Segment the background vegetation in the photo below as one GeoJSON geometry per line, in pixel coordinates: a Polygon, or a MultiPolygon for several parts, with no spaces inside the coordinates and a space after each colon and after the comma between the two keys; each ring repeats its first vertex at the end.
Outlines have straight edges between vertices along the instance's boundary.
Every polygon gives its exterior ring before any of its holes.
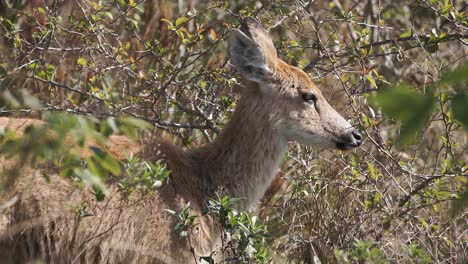
{"type": "MultiPolygon", "coordinates": [[[[48,119],[48,125],[26,131],[22,139],[2,130],[0,151],[4,154],[20,157],[20,166],[60,160],[60,174],[93,184],[97,197],[105,195],[105,176],[123,174],[116,157],[97,149],[85,158],[62,146],[64,135],[71,132],[76,144],[82,145],[86,137],[103,142],[111,133],[124,133],[136,137],[136,128],[144,128],[156,135],[171,134],[174,140],[188,147],[212,141],[226,123],[236,104],[240,78],[229,66],[226,50],[229,29],[238,27],[241,17],[256,16],[271,32],[281,58],[305,70],[337,109],[350,119],[365,135],[364,145],[351,152],[328,151],[292,144],[277,179],[266,196],[259,212],[235,214],[230,208],[235,198],[215,197],[210,203],[210,213],[220,215],[228,234],[236,235],[226,250],[232,257],[226,261],[293,263],[462,263],[467,260],[468,245],[467,216],[467,142],[468,18],[467,4],[462,1],[438,0],[395,1],[385,0],[351,1],[285,1],[117,0],[113,1],[79,0],[70,1],[50,0],[11,1],[1,0],[0,5],[0,116],[48,119]],[[53,137],[48,136],[50,130],[56,131],[53,137]],[[263,224],[258,223],[257,213],[263,224]]],[[[168,172],[163,165],[147,163],[132,156],[122,167],[126,177],[122,182],[123,191],[146,190],[161,184],[168,172]]],[[[14,180],[18,166],[2,174],[2,187],[6,188],[14,180]]],[[[171,212],[190,228],[189,204],[184,212],[171,212]]],[[[182,236],[186,227],[178,226],[182,236]]]]}

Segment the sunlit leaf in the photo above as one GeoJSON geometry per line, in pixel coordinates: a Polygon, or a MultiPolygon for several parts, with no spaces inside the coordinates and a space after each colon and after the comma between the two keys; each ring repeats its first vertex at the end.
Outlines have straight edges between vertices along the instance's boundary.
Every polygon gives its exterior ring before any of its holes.
{"type": "Polygon", "coordinates": [[[374,88],[378,88],[375,80],[370,74],[366,74],[365,77],[371,84],[374,88]]]}
{"type": "Polygon", "coordinates": [[[400,39],[401,38],[411,37],[413,35],[413,31],[411,27],[406,31],[406,32],[400,35],[400,39]]]}
{"type": "Polygon", "coordinates": [[[173,24],[170,20],[163,18],[161,18],[160,21],[164,22],[170,25],[174,25],[173,24]]]}
{"type": "Polygon", "coordinates": [[[181,17],[177,18],[177,19],[175,23],[176,27],[179,27],[190,19],[186,18],[188,17],[181,17]]]}
{"type": "Polygon", "coordinates": [[[87,62],[86,59],[82,58],[78,58],[77,63],[78,66],[85,66],[87,62]]]}

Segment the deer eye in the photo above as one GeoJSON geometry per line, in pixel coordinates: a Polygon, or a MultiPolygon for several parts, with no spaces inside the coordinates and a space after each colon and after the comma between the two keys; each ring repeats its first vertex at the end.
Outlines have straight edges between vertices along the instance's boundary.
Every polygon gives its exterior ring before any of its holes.
{"type": "Polygon", "coordinates": [[[311,93],[302,93],[301,96],[304,101],[308,103],[313,103],[315,104],[317,100],[317,98],[315,94],[311,93]]]}

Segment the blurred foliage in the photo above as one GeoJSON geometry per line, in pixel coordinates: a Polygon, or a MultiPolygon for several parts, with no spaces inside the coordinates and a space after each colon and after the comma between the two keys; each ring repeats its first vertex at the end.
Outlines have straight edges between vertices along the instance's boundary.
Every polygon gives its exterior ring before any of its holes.
{"type": "MultiPolygon", "coordinates": [[[[104,145],[104,143],[111,134],[118,131],[125,131],[129,134],[135,134],[137,129],[141,129],[145,126],[138,126],[141,121],[129,122],[129,118],[122,118],[116,119],[112,117],[102,120],[64,113],[52,112],[44,115],[44,123],[27,126],[22,135],[18,136],[15,131],[4,129],[0,132],[0,152],[7,158],[15,157],[18,161],[15,165],[7,170],[1,179],[2,188],[7,188],[16,176],[19,169],[24,166],[34,167],[45,162],[54,162],[59,170],[59,174],[66,177],[75,177],[78,181],[91,186],[99,193],[106,193],[105,181],[108,175],[120,176],[121,172],[120,163],[111,155],[100,148],[98,144],[104,145]],[[91,153],[85,157],[81,150],[87,146],[91,153]],[[97,145],[85,146],[86,142],[93,142],[97,145]],[[87,168],[82,167],[81,161],[85,162],[87,168]]],[[[46,170],[43,175],[48,178],[46,170]]]]}
{"type": "MultiPolygon", "coordinates": [[[[394,89],[387,89],[379,93],[373,100],[377,106],[381,108],[384,113],[391,117],[401,121],[400,141],[404,144],[413,143],[415,134],[426,124],[436,103],[435,97],[432,93],[422,94],[415,92],[415,88],[405,84],[402,84],[394,89]]],[[[451,101],[451,108],[454,119],[468,130],[468,116],[466,115],[465,108],[468,104],[468,63],[465,63],[451,72],[444,74],[440,83],[432,85],[439,85],[440,94],[436,95],[444,102],[448,100],[451,101]],[[454,93],[447,89],[446,86],[456,88],[454,93]]]]}
{"type": "Polygon", "coordinates": [[[421,94],[415,91],[412,87],[405,85],[401,85],[394,89],[387,89],[380,93],[374,100],[377,106],[381,107],[382,111],[386,114],[401,121],[400,141],[404,143],[409,143],[413,141],[415,133],[420,130],[421,127],[426,124],[432,112],[435,103],[434,96],[430,94],[421,94]],[[407,106],[412,106],[409,110],[407,106]]]}
{"type": "MultiPolygon", "coordinates": [[[[181,145],[192,146],[212,141],[224,126],[236,105],[240,79],[230,67],[226,53],[226,40],[230,29],[238,27],[240,18],[254,15],[271,31],[280,58],[305,70],[334,106],[365,134],[364,145],[351,153],[315,149],[292,144],[283,165],[282,191],[265,200],[258,218],[246,213],[234,213],[236,199],[220,197],[210,202],[210,214],[226,225],[224,235],[239,237],[225,244],[226,253],[237,260],[282,263],[334,263],[464,263],[468,254],[468,239],[466,230],[467,162],[467,46],[468,15],[464,1],[437,0],[409,1],[271,1],[237,0],[216,1],[184,0],[106,1],[6,0],[0,3],[0,115],[10,117],[31,117],[48,122],[26,129],[25,135],[17,136],[11,131],[1,131],[0,153],[19,162],[1,176],[2,187],[12,184],[21,166],[47,167],[46,163],[55,163],[61,175],[71,177],[81,186],[91,185],[98,199],[104,198],[106,180],[111,175],[119,180],[120,188],[125,192],[151,192],[163,183],[169,172],[164,164],[144,160],[135,156],[121,162],[102,147],[112,134],[125,134],[136,138],[140,129],[159,135],[169,134],[181,145]],[[95,141],[88,155],[81,155],[77,148],[95,141]],[[453,206],[454,214],[446,213],[453,206]]],[[[179,235],[196,227],[189,205],[181,212],[169,211],[180,219],[179,235]]]]}

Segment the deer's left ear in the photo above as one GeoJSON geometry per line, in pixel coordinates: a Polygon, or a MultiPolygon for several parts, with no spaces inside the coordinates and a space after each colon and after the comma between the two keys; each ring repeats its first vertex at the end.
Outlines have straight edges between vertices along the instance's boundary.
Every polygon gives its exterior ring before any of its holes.
{"type": "Polygon", "coordinates": [[[263,51],[261,47],[245,34],[239,30],[233,29],[230,34],[229,47],[228,49],[231,62],[240,72],[244,77],[252,81],[259,82],[264,82],[273,74],[272,70],[269,68],[263,51]]]}

